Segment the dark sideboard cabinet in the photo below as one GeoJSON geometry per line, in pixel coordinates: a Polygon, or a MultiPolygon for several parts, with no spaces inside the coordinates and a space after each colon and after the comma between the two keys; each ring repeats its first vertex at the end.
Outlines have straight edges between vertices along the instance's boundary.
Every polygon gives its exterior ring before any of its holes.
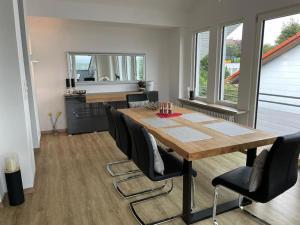
{"type": "MultiPolygon", "coordinates": [[[[106,131],[108,130],[108,122],[105,111],[104,107],[103,102],[99,102],[87,103],[85,95],[71,95],[69,96],[65,96],[66,117],[67,121],[67,130],[68,134],[75,134],[106,131]]],[[[127,108],[127,101],[111,101],[113,102],[106,102],[114,107],[114,108],[119,109],[127,108]]],[[[149,92],[144,92],[147,94],[150,101],[154,102],[158,101],[158,91],[151,91],[149,92]]]]}

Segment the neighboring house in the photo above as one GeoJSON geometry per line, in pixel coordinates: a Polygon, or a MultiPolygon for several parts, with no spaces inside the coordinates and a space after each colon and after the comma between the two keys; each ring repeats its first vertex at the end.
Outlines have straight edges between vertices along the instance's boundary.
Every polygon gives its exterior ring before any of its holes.
{"type": "Polygon", "coordinates": [[[225,66],[229,72],[229,74],[232,74],[238,71],[239,71],[240,65],[240,63],[229,63],[225,62],[225,66]]]}
{"type": "MultiPolygon", "coordinates": [[[[262,65],[260,79],[259,98],[257,116],[257,128],[275,133],[279,135],[283,135],[291,133],[299,132],[300,128],[300,32],[264,54],[262,58],[262,65]]],[[[238,71],[227,77],[226,81],[237,85],[239,82],[240,71],[238,71]]]]}
{"type": "MultiPolygon", "coordinates": [[[[259,93],[260,106],[272,109],[291,112],[300,114],[300,100],[296,97],[300,98],[300,32],[264,54],[262,58],[262,64],[260,80],[260,95],[259,93]]],[[[240,70],[227,77],[226,81],[235,84],[239,83],[240,70]]]]}

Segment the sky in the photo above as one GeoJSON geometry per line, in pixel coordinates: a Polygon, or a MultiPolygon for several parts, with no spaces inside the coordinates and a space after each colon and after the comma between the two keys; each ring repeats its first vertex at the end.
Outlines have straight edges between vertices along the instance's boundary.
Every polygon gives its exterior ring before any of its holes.
{"type": "MultiPolygon", "coordinates": [[[[275,43],[275,41],[280,34],[282,28],[284,24],[285,23],[289,22],[292,19],[299,23],[300,23],[300,14],[295,14],[297,15],[288,16],[270,20],[267,20],[265,24],[264,40],[264,44],[269,44],[274,45],[275,43]]],[[[241,40],[242,37],[243,25],[241,25],[231,33],[227,38],[228,39],[241,40]]]]}
{"type": "Polygon", "coordinates": [[[269,44],[274,45],[275,43],[276,38],[280,35],[283,24],[288,22],[292,19],[299,23],[300,23],[300,14],[296,14],[298,15],[295,15],[284,17],[279,18],[266,21],[265,25],[264,44],[269,44]]]}

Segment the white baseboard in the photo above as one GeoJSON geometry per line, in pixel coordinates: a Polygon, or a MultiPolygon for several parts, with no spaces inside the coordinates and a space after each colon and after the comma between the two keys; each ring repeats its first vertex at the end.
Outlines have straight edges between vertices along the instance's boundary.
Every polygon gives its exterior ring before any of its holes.
{"type": "MultiPolygon", "coordinates": [[[[44,131],[41,131],[41,135],[50,134],[52,134],[52,130],[48,130],[44,131]]],[[[66,133],[67,131],[67,129],[58,129],[58,131],[57,129],[58,133],[66,133]]]]}

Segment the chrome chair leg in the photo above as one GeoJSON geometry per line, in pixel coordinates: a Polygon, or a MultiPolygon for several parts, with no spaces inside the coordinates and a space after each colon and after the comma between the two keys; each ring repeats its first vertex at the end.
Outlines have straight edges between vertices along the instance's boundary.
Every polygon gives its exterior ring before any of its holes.
{"type": "Polygon", "coordinates": [[[140,225],[156,225],[165,223],[173,220],[177,218],[181,217],[181,214],[173,216],[153,222],[146,224],[148,223],[144,223],[144,222],[138,215],[134,208],[135,205],[142,203],[149,200],[157,198],[163,196],[168,195],[173,189],[173,179],[171,179],[171,188],[168,190],[162,193],[160,193],[156,195],[145,198],[131,202],[129,205],[131,211],[133,215],[140,225]]]}
{"type": "Polygon", "coordinates": [[[213,210],[213,215],[212,219],[213,221],[213,225],[218,225],[217,218],[217,209],[218,193],[218,186],[216,186],[214,191],[214,195],[213,210]]]}
{"type": "Polygon", "coordinates": [[[243,207],[242,211],[246,214],[252,217],[257,220],[261,223],[267,225],[271,225],[271,224],[260,218],[250,212],[251,211],[245,210],[243,207]]]}
{"type": "Polygon", "coordinates": [[[136,179],[140,177],[144,177],[146,175],[142,174],[138,174],[119,180],[115,180],[113,183],[114,187],[119,194],[123,197],[127,199],[130,198],[138,196],[144,194],[151,193],[156,191],[161,190],[167,185],[167,182],[166,182],[162,185],[158,187],[154,188],[150,188],[137,192],[131,194],[127,194],[122,191],[120,187],[120,184],[124,182],[130,181],[131,180],[136,179]]]}
{"type": "MultiPolygon", "coordinates": [[[[242,204],[243,202],[244,196],[239,194],[238,202],[239,206],[240,209],[246,214],[252,217],[257,220],[261,223],[267,225],[271,225],[271,224],[260,218],[250,212],[251,211],[246,210],[242,204]]],[[[217,206],[218,190],[219,186],[216,186],[215,189],[214,199],[213,214],[213,225],[218,225],[216,216],[217,206]]]]}
{"type": "Polygon", "coordinates": [[[112,177],[127,175],[134,173],[136,173],[140,171],[140,170],[137,169],[133,170],[125,171],[127,172],[116,173],[112,171],[112,166],[114,165],[126,163],[130,162],[132,161],[127,159],[125,160],[117,161],[109,163],[106,166],[107,170],[112,177]]]}
{"type": "Polygon", "coordinates": [[[243,196],[239,194],[238,203],[239,201],[239,207],[242,211],[244,208],[242,204],[243,200],[243,196]]]}
{"type": "Polygon", "coordinates": [[[271,225],[271,224],[261,219],[253,214],[249,211],[245,209],[242,205],[243,199],[244,197],[241,195],[239,195],[239,208],[246,214],[252,217],[262,223],[266,225],[271,225]]]}

